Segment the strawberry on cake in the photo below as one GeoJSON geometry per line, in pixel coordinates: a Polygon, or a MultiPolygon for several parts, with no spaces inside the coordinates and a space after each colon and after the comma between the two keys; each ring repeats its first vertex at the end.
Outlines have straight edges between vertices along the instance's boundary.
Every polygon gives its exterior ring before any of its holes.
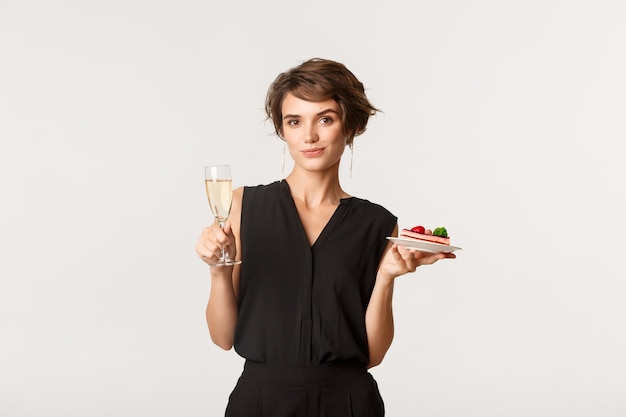
{"type": "Polygon", "coordinates": [[[416,226],[409,229],[402,229],[400,233],[400,238],[405,238],[419,240],[447,245],[450,245],[450,239],[448,236],[447,230],[443,227],[439,227],[435,229],[431,232],[430,230],[426,229],[422,226],[416,226]]]}

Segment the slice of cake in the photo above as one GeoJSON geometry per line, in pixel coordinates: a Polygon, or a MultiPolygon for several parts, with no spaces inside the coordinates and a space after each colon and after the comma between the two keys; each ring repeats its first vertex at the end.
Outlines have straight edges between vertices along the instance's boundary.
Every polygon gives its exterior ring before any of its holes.
{"type": "Polygon", "coordinates": [[[422,226],[416,226],[410,229],[402,229],[400,233],[400,238],[406,238],[426,241],[436,243],[447,245],[450,245],[450,238],[448,237],[447,230],[443,227],[439,227],[433,230],[432,234],[427,233],[426,229],[422,226]]]}

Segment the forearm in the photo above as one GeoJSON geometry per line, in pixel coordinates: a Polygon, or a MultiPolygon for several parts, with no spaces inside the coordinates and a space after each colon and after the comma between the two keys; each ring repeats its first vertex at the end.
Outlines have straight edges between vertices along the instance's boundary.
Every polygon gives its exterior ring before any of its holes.
{"type": "Polygon", "coordinates": [[[394,326],[392,304],[394,284],[393,278],[383,277],[380,273],[377,278],[367,310],[365,318],[369,352],[369,367],[376,366],[381,363],[392,342],[394,333],[394,326]]]}
{"type": "Polygon", "coordinates": [[[211,338],[215,344],[226,350],[230,349],[233,345],[235,329],[238,314],[237,297],[233,285],[232,276],[225,274],[221,274],[217,275],[212,273],[210,295],[206,310],[206,318],[211,338]]]}

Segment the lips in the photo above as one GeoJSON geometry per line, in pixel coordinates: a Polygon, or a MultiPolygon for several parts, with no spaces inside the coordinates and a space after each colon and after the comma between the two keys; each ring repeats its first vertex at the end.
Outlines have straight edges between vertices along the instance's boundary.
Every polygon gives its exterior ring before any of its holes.
{"type": "Polygon", "coordinates": [[[319,156],[324,153],[325,148],[313,148],[309,149],[306,149],[301,151],[304,157],[310,158],[319,156]]]}

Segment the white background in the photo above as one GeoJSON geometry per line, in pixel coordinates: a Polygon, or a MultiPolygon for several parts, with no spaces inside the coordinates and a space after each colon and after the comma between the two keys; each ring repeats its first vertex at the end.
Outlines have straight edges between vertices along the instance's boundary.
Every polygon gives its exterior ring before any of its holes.
{"type": "Polygon", "coordinates": [[[355,142],[352,178],[348,176],[349,152],[340,170],[346,191],[383,205],[398,216],[400,226],[447,226],[454,244],[463,248],[456,260],[441,262],[399,279],[395,287],[396,338],[383,364],[372,370],[384,397],[389,416],[625,416],[626,410],[626,272],[623,265],[626,203],[623,141],[626,135],[626,24],[622,1],[323,1],[303,3],[273,0],[243,2],[182,0],[34,1],[0,0],[0,280],[0,416],[220,416],[243,363],[234,351],[224,352],[210,343],[203,314],[210,287],[208,268],[196,257],[194,245],[202,227],[212,221],[203,188],[203,164],[232,163],[236,185],[255,185],[280,179],[283,149],[262,112],[266,89],[278,73],[314,56],[342,61],[364,82],[373,103],[384,111],[355,142]]]}

